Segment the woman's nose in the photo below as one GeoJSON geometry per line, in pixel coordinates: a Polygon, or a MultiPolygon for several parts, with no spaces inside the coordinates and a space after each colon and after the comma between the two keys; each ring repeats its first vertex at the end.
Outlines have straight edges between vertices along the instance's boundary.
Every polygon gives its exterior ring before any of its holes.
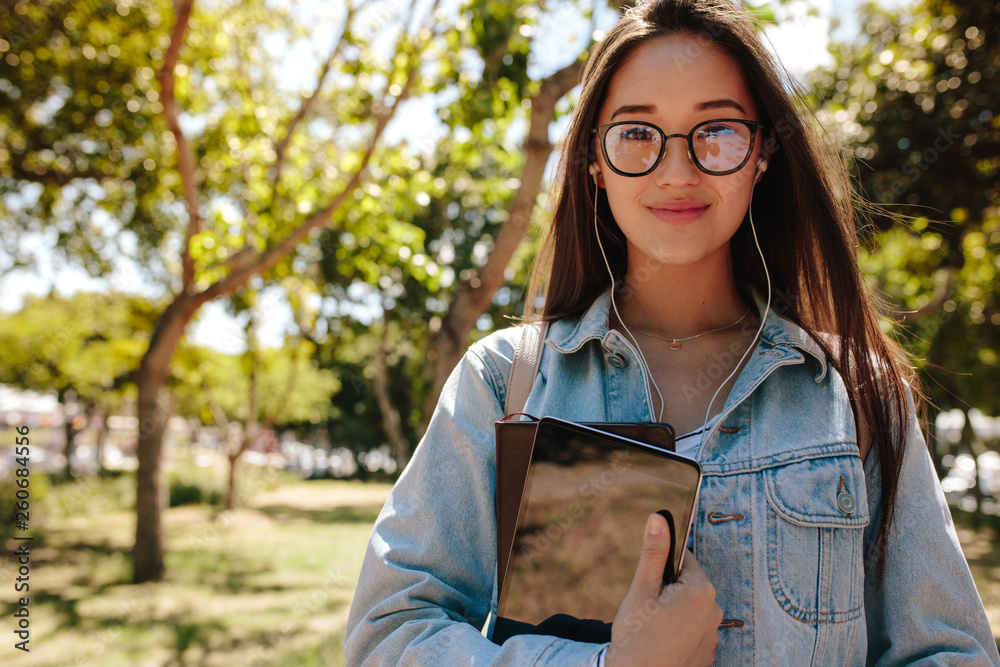
{"type": "Polygon", "coordinates": [[[667,140],[663,157],[654,172],[658,185],[684,185],[696,183],[700,179],[701,173],[694,161],[686,141],[681,137],[674,137],[667,140]]]}

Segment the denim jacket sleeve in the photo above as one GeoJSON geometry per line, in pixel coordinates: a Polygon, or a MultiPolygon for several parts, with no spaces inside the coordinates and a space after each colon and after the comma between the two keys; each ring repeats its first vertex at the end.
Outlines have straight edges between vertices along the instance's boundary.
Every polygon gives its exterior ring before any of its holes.
{"type": "MultiPolygon", "coordinates": [[[[866,575],[865,596],[868,642],[868,665],[1000,665],[997,646],[955,531],[951,516],[914,414],[912,399],[908,399],[909,430],[899,482],[894,522],[885,549],[886,565],[882,587],[874,589],[871,570],[866,575]]],[[[865,464],[872,520],[865,535],[867,554],[881,508],[878,462],[872,449],[865,464]]]]}
{"type": "Polygon", "coordinates": [[[393,489],[373,529],[349,617],[345,647],[348,665],[577,665],[588,666],[602,647],[538,635],[514,637],[499,647],[480,633],[489,614],[494,591],[496,562],[495,489],[494,423],[503,416],[503,402],[514,345],[509,333],[498,333],[489,355],[483,345],[473,346],[450,376],[428,428],[413,457],[393,489]]]}

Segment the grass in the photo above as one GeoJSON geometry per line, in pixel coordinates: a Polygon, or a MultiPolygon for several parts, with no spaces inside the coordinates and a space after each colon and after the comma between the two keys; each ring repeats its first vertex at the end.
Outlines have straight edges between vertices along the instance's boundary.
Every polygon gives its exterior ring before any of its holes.
{"type": "MultiPolygon", "coordinates": [[[[332,481],[295,482],[259,492],[248,507],[226,512],[209,505],[186,505],[165,511],[167,582],[131,585],[130,549],[134,538],[135,517],[128,505],[135,494],[126,483],[116,479],[53,486],[33,511],[30,586],[31,653],[23,654],[7,645],[0,648],[0,664],[16,653],[18,665],[157,665],[344,665],[343,640],[349,607],[371,525],[390,487],[383,484],[332,481]]],[[[17,607],[13,585],[4,585],[0,592],[0,614],[9,620],[17,607]]],[[[0,566],[2,581],[11,582],[17,575],[7,559],[0,566]]]]}
{"type": "MultiPolygon", "coordinates": [[[[12,616],[17,607],[12,583],[17,573],[11,557],[0,560],[0,608],[6,640],[0,648],[0,663],[33,666],[92,666],[344,665],[343,644],[347,615],[371,526],[390,485],[327,480],[303,482],[283,477],[269,480],[249,480],[253,495],[243,508],[228,512],[208,504],[174,507],[165,512],[167,582],[131,585],[130,551],[134,537],[134,481],[125,477],[53,485],[32,504],[30,595],[31,651],[25,654],[13,649],[12,616]]],[[[997,529],[990,521],[956,512],[957,529],[996,635],[1000,635],[1000,558],[997,529]]],[[[14,542],[5,543],[8,555],[14,542]]]]}

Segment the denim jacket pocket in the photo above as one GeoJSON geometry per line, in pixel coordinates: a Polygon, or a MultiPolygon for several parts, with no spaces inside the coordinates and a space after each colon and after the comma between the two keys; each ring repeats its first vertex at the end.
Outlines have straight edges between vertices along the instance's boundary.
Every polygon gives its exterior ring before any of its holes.
{"type": "Polygon", "coordinates": [[[864,588],[863,535],[869,519],[865,481],[862,464],[857,455],[838,455],[804,460],[764,470],[764,483],[767,502],[768,575],[777,603],[792,617],[807,623],[847,622],[860,618],[863,612],[864,588]]]}

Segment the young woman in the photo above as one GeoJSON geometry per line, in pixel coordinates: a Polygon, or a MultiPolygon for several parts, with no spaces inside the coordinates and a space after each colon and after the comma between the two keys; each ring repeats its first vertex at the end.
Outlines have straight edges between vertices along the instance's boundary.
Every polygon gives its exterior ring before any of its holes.
{"type": "Polygon", "coordinates": [[[349,619],[345,647],[349,664],[683,665],[692,664],[1000,664],[1000,658],[917,424],[902,355],[881,330],[855,262],[856,238],[847,177],[837,158],[825,150],[783,71],[761,44],[756,26],[738,3],[730,0],[651,0],[629,11],[592,54],[565,145],[552,230],[532,282],[545,307],[527,317],[549,322],[540,368],[524,412],[576,421],[667,421],[678,432],[678,451],[700,460],[704,473],[691,548],[677,584],[659,586],[669,539],[662,518],[650,516],[633,582],[619,609],[610,644],[591,644],[541,635],[518,635],[497,646],[480,633],[490,613],[496,614],[496,556],[494,423],[503,417],[512,360],[522,327],[499,332],[472,346],[448,382],[427,433],[376,522],[349,619]]]}

